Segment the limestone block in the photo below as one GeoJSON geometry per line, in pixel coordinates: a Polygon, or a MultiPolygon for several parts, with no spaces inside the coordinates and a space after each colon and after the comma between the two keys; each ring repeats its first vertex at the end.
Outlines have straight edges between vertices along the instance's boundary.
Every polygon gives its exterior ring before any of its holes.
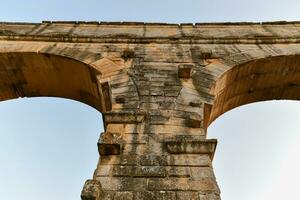
{"type": "Polygon", "coordinates": [[[133,193],[131,192],[116,192],[114,196],[113,200],[133,200],[133,193]]]}
{"type": "Polygon", "coordinates": [[[200,198],[197,192],[189,191],[179,191],[176,193],[177,199],[178,200],[200,200],[200,198]]]}
{"type": "Polygon", "coordinates": [[[100,155],[119,155],[121,151],[121,146],[123,142],[122,140],[122,136],[118,133],[114,133],[107,132],[103,133],[102,133],[97,144],[98,144],[98,150],[100,155]]]}
{"type": "Polygon", "coordinates": [[[166,168],[161,166],[115,166],[113,169],[113,176],[118,176],[123,177],[127,176],[140,177],[165,177],[166,175],[166,168]]]}
{"type": "Polygon", "coordinates": [[[102,193],[102,188],[100,182],[96,180],[87,180],[83,188],[81,195],[81,199],[84,200],[103,200],[101,199],[102,193]]]}
{"type": "Polygon", "coordinates": [[[170,139],[165,141],[166,148],[169,153],[176,154],[208,154],[212,160],[216,147],[217,141],[216,139],[202,140],[195,140],[187,138],[188,139],[180,138],[182,139],[175,138],[174,139],[170,139]]]}
{"type": "Polygon", "coordinates": [[[167,169],[167,173],[169,177],[190,177],[191,175],[190,167],[181,167],[175,166],[169,167],[170,166],[166,167],[167,169]]]}
{"type": "Polygon", "coordinates": [[[148,190],[153,191],[166,191],[173,190],[182,191],[186,190],[193,191],[214,191],[218,190],[218,187],[214,179],[190,180],[192,179],[186,178],[149,178],[148,185],[148,190]]]}
{"type": "Polygon", "coordinates": [[[136,193],[136,200],[140,199],[155,200],[172,200],[176,199],[176,193],[173,191],[141,191],[136,193]]]}

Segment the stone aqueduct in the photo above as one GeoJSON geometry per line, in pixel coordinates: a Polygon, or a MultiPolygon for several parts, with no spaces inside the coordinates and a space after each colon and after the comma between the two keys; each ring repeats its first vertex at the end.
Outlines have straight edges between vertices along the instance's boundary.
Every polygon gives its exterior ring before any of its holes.
{"type": "Polygon", "coordinates": [[[206,129],[212,121],[225,112],[238,106],[259,101],[275,99],[300,99],[300,22],[238,23],[174,24],[144,23],[52,22],[46,21],[42,23],[0,23],[0,100],[22,97],[47,96],[68,98],[83,102],[99,110],[103,115],[105,130],[98,142],[100,159],[92,179],[85,183],[81,195],[82,200],[136,200],[140,199],[189,200],[220,200],[220,192],[213,172],[212,161],[217,143],[216,139],[207,139],[206,129]]]}

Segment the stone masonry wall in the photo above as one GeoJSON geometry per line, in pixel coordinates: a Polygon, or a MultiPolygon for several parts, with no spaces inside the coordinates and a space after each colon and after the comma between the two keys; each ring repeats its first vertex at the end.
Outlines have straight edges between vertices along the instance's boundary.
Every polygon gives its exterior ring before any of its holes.
{"type": "Polygon", "coordinates": [[[204,105],[191,80],[193,65],[168,62],[147,62],[139,58],[134,58],[131,67],[127,70],[128,80],[124,82],[120,79],[110,82],[111,94],[113,99],[112,108],[121,109],[117,111],[104,112],[106,132],[102,134],[98,145],[101,157],[93,178],[101,182],[103,193],[103,199],[193,199],[206,198],[219,199],[219,190],[215,180],[211,162],[216,144],[216,140],[206,140],[205,132],[201,128],[203,124],[202,114],[204,105]]]}

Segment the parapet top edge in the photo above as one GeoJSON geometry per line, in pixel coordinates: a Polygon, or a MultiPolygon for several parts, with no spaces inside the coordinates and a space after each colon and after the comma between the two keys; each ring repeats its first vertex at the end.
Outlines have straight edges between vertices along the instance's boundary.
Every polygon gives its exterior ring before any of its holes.
{"type": "Polygon", "coordinates": [[[175,27],[182,26],[229,26],[256,25],[280,25],[299,24],[300,26],[300,21],[280,21],[258,22],[212,22],[190,23],[178,23],[180,24],[173,23],[151,22],[132,22],[128,21],[122,22],[115,22],[95,21],[42,21],[41,23],[23,22],[0,22],[0,24],[15,25],[30,25],[51,24],[72,24],[72,25],[76,24],[97,25],[116,25],[123,26],[121,25],[130,26],[145,26],[143,25],[152,26],[177,26],[175,27]]]}

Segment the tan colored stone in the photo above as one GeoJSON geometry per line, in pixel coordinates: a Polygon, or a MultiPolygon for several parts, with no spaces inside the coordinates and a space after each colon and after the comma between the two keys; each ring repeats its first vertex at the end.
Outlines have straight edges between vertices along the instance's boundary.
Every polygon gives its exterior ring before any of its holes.
{"type": "Polygon", "coordinates": [[[46,21],[42,23],[0,23],[0,100],[7,100],[22,97],[51,96],[71,99],[82,102],[93,107],[103,114],[105,134],[101,135],[98,145],[100,160],[94,174],[94,180],[87,181],[82,192],[82,199],[89,200],[142,200],[146,199],[183,200],[220,200],[220,192],[213,172],[212,163],[216,143],[206,139],[208,126],[218,117],[229,110],[248,103],[276,99],[300,100],[300,22],[246,23],[223,23],[177,24],[122,22],[52,22],[46,21]]]}

